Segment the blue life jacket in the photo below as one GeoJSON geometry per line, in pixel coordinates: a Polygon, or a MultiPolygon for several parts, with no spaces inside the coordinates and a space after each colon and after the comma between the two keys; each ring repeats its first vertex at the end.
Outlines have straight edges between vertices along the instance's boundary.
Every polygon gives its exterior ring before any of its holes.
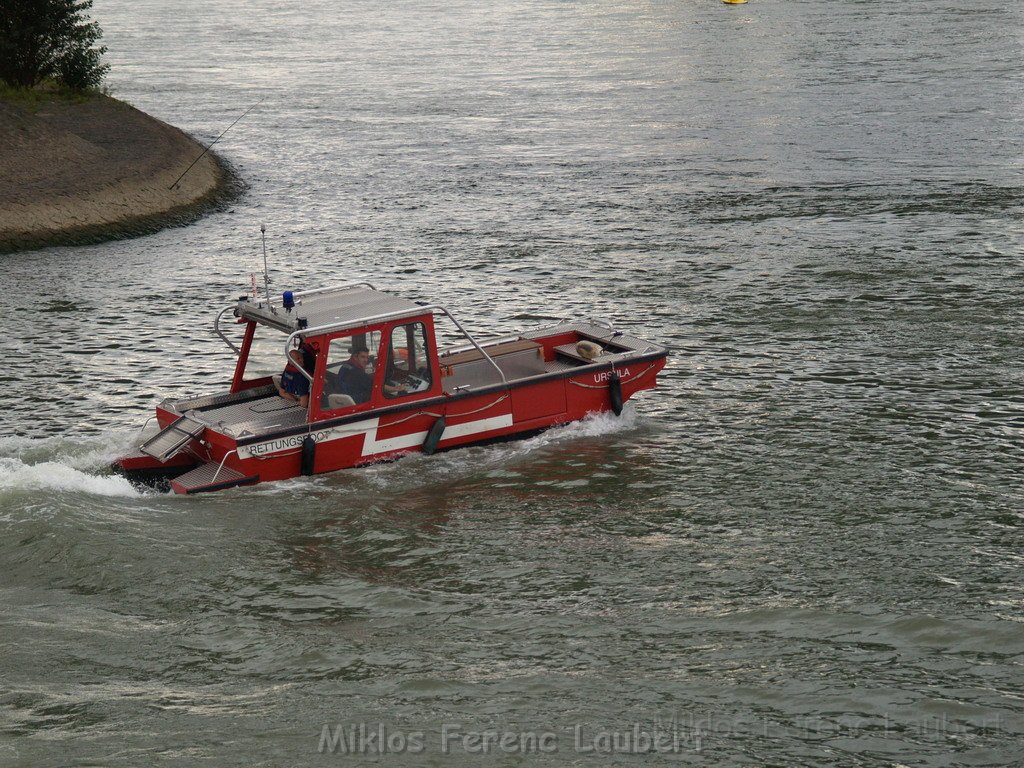
{"type": "Polygon", "coordinates": [[[281,383],[281,388],[290,394],[297,397],[308,395],[310,390],[310,383],[293,365],[288,364],[282,374],[281,383]]]}

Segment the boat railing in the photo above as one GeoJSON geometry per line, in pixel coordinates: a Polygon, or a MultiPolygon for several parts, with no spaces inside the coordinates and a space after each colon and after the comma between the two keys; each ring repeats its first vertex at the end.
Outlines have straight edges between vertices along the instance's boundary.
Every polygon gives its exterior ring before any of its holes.
{"type": "MultiPolygon", "coordinates": [[[[314,289],[293,292],[292,295],[295,299],[342,290],[347,290],[360,287],[367,287],[375,291],[377,290],[373,284],[367,281],[361,281],[361,282],[341,284],[314,289]]],[[[268,297],[268,304],[272,302],[268,297]]]]}
{"type": "MultiPolygon", "coordinates": [[[[367,287],[373,290],[377,290],[373,284],[367,281],[341,284],[303,291],[293,292],[293,298],[302,298],[337,291],[363,287],[367,287]]],[[[217,316],[214,323],[214,331],[236,355],[240,354],[239,348],[225,335],[220,326],[221,320],[224,314],[237,308],[237,303],[224,308],[217,316]]],[[[266,302],[268,309],[274,312],[274,299],[269,295],[260,299],[260,303],[266,302]]]]}
{"type": "Polygon", "coordinates": [[[216,334],[233,350],[236,355],[240,355],[240,350],[234,344],[223,332],[220,327],[221,319],[225,313],[234,309],[234,306],[230,306],[224,308],[217,316],[214,323],[214,329],[216,334]]]}
{"type": "MultiPolygon", "coordinates": [[[[518,341],[523,337],[518,334],[512,334],[500,336],[484,338],[480,343],[486,347],[490,347],[507,342],[518,341]]],[[[448,355],[467,351],[474,348],[474,344],[460,344],[456,346],[446,347],[441,354],[448,355]]]]}
{"type": "Polygon", "coordinates": [[[231,455],[239,453],[237,449],[232,449],[225,454],[221,461],[210,482],[211,484],[217,480],[217,478],[223,469],[226,461],[231,455]]]}
{"type": "Polygon", "coordinates": [[[156,418],[155,414],[148,417],[140,429],[136,438],[136,441],[141,441],[142,436],[151,421],[152,421],[156,418]]]}

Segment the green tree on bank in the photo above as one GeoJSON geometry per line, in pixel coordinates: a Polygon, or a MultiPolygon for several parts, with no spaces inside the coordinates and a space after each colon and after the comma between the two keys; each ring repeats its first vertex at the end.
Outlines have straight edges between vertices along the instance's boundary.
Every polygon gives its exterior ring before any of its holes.
{"type": "Polygon", "coordinates": [[[75,90],[82,90],[99,87],[109,67],[100,60],[107,48],[94,46],[103,34],[98,24],[89,20],[87,12],[92,6],[92,0],[0,0],[0,80],[15,88],[32,88],[48,79],[75,90]]]}

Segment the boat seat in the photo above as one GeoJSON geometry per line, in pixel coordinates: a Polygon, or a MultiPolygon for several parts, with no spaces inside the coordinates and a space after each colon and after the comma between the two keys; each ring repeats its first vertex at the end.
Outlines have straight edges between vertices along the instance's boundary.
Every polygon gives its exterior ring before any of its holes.
{"type": "Polygon", "coordinates": [[[327,397],[328,409],[336,409],[345,407],[355,405],[354,399],[349,394],[336,393],[326,395],[327,397]]]}
{"type": "Polygon", "coordinates": [[[444,391],[450,393],[460,389],[479,387],[499,382],[502,377],[507,381],[513,381],[545,373],[543,345],[530,340],[518,339],[483,347],[492,360],[487,360],[482,353],[474,348],[439,356],[444,391]],[[494,369],[495,365],[501,372],[501,377],[494,369]]]}
{"type": "MultiPolygon", "coordinates": [[[[484,351],[492,358],[496,358],[506,355],[526,351],[536,351],[542,349],[542,345],[537,342],[526,339],[519,339],[488,346],[483,346],[484,351]]],[[[464,363],[485,359],[483,354],[477,348],[453,353],[439,355],[439,361],[442,368],[442,375],[446,375],[444,371],[464,363]]]]}

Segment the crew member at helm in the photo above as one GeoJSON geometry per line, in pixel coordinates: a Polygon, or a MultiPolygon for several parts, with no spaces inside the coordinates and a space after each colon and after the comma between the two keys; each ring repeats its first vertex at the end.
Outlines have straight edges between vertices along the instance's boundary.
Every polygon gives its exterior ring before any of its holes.
{"type": "Polygon", "coordinates": [[[370,399],[373,381],[372,377],[366,370],[370,360],[369,350],[363,342],[355,341],[350,349],[350,358],[341,365],[337,376],[338,387],[341,393],[351,396],[355,403],[363,403],[370,399]]]}

